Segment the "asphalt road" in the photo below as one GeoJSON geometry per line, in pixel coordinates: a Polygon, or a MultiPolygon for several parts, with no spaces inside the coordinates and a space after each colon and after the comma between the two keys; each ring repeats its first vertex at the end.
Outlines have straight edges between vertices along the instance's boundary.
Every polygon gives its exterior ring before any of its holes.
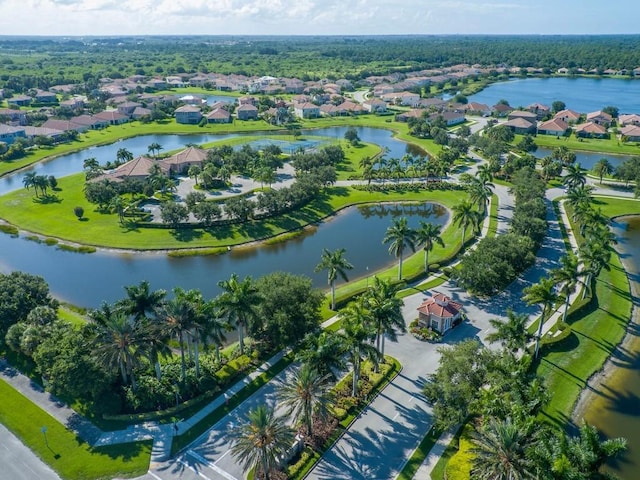
{"type": "Polygon", "coordinates": [[[39,459],[32,451],[21,443],[4,425],[0,424],[0,464],[2,469],[0,473],[0,478],[10,480],[60,480],[59,476],[39,459]]]}

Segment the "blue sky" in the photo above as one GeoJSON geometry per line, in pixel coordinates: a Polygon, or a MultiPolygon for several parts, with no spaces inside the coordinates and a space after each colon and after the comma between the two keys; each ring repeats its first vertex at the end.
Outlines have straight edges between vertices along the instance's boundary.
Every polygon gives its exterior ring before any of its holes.
{"type": "Polygon", "coordinates": [[[639,33],[640,0],[495,0],[491,1],[475,0],[0,0],[0,35],[102,35],[203,34],[220,35],[263,34],[300,35],[443,34],[594,34],[639,33]]]}

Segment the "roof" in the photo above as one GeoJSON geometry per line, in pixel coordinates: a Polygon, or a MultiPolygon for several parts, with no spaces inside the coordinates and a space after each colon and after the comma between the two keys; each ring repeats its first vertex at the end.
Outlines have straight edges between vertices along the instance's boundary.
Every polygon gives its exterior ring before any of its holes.
{"type": "Polygon", "coordinates": [[[442,318],[452,318],[457,316],[462,309],[462,305],[459,303],[452,300],[442,293],[438,293],[433,296],[422,303],[417,310],[426,315],[433,315],[442,318]]]}
{"type": "Polygon", "coordinates": [[[149,157],[143,155],[135,158],[132,160],[118,167],[108,174],[108,177],[114,178],[137,177],[144,177],[148,176],[151,167],[157,163],[157,161],[149,157]]]}
{"type": "Polygon", "coordinates": [[[613,121],[612,120],[612,116],[609,114],[605,112],[601,111],[594,111],[596,112],[591,112],[587,114],[586,118],[589,120],[596,118],[601,118],[609,122],[613,121]]]}
{"type": "Polygon", "coordinates": [[[510,118],[515,117],[527,118],[536,119],[537,117],[535,113],[528,111],[519,110],[515,110],[511,112],[510,111],[509,116],[510,118]]]}
{"type": "Polygon", "coordinates": [[[619,116],[619,122],[622,126],[623,125],[631,123],[640,123],[640,115],[636,114],[622,114],[620,115],[619,116]]]}
{"type": "Polygon", "coordinates": [[[209,119],[229,119],[230,117],[230,113],[226,110],[223,108],[216,108],[207,114],[206,117],[209,119]]]}
{"type": "Polygon", "coordinates": [[[237,111],[257,111],[258,109],[257,107],[251,104],[242,104],[244,105],[240,105],[236,110],[237,111]]]}
{"type": "Polygon", "coordinates": [[[569,109],[565,109],[560,111],[555,114],[554,118],[566,118],[574,120],[578,120],[580,118],[581,114],[578,112],[569,109]]]}
{"type": "Polygon", "coordinates": [[[116,111],[101,111],[103,112],[95,113],[94,117],[101,120],[115,121],[119,120],[128,119],[128,117],[116,111]]]}
{"type": "Polygon", "coordinates": [[[0,124],[0,134],[11,134],[25,131],[25,127],[15,127],[3,124],[0,124]]]}
{"type": "Polygon", "coordinates": [[[575,128],[575,132],[578,133],[603,134],[605,134],[607,130],[604,126],[592,122],[588,122],[583,124],[577,125],[575,128]]]}
{"type": "Polygon", "coordinates": [[[195,106],[189,105],[185,105],[176,109],[174,113],[200,113],[200,108],[195,106]]]}
{"type": "Polygon", "coordinates": [[[551,131],[565,132],[568,128],[568,124],[559,118],[555,118],[538,124],[538,130],[551,131]]]}
{"type": "Polygon", "coordinates": [[[207,157],[207,151],[197,147],[189,147],[184,150],[173,155],[165,159],[162,163],[167,164],[174,164],[191,163],[200,162],[204,161],[207,157]]]}
{"type": "Polygon", "coordinates": [[[640,126],[632,125],[628,125],[623,127],[619,130],[622,135],[630,137],[640,137],[640,126]]]}
{"type": "Polygon", "coordinates": [[[534,122],[527,120],[528,119],[518,117],[507,121],[507,122],[503,123],[502,125],[509,127],[516,128],[528,129],[533,127],[534,126],[534,122]]]}

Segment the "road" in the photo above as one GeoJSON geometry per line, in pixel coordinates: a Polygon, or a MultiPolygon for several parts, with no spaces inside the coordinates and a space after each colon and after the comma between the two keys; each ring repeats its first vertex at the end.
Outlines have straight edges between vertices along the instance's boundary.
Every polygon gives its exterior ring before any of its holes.
{"type": "Polygon", "coordinates": [[[2,440],[0,443],[0,465],[2,465],[2,471],[0,474],[0,478],[15,480],[60,480],[60,477],[37,457],[32,451],[21,443],[4,425],[0,424],[0,437],[2,440]]]}

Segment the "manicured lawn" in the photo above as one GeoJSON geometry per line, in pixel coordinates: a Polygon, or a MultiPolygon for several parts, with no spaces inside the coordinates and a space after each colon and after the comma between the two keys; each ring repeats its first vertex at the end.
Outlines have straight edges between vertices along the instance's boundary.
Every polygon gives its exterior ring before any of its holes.
{"type": "MultiPolygon", "coordinates": [[[[607,153],[622,155],[640,155],[640,148],[639,144],[632,142],[620,143],[614,134],[608,139],[591,139],[587,138],[581,139],[574,136],[557,138],[551,135],[539,135],[535,137],[535,143],[540,147],[552,149],[563,145],[571,150],[578,150],[607,153]]],[[[524,137],[520,135],[516,135],[513,144],[517,144],[524,137]]]]}
{"type": "Polygon", "coordinates": [[[0,422],[15,434],[64,479],[75,480],[140,476],[148,471],[151,449],[151,442],[142,442],[98,448],[92,448],[52,417],[24,397],[5,382],[0,380],[0,422]],[[47,426],[47,447],[41,430],[42,426],[47,426]]]}
{"type": "Polygon", "coordinates": [[[416,472],[427,456],[432,447],[435,445],[441,433],[440,431],[431,428],[422,440],[397,477],[396,480],[412,480],[416,472]]]}

